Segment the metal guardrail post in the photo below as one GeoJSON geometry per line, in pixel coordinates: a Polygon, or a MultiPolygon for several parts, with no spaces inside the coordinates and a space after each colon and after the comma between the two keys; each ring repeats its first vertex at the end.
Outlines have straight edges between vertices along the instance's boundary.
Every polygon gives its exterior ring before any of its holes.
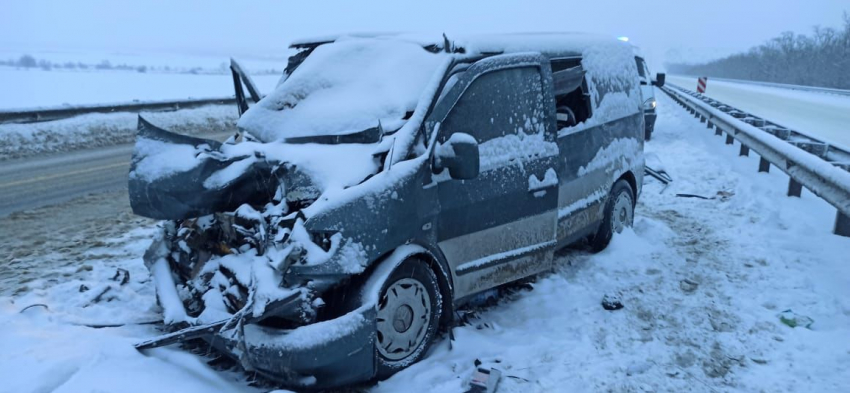
{"type": "Polygon", "coordinates": [[[758,172],[763,172],[768,173],[770,169],[770,162],[764,158],[760,157],[758,172]]]}
{"type": "Polygon", "coordinates": [[[834,233],[838,235],[850,237],[850,217],[843,214],[839,211],[836,216],[835,226],[834,229],[834,233]]]}
{"type": "Polygon", "coordinates": [[[715,128],[715,135],[726,133],[725,143],[732,144],[736,138],[741,144],[740,155],[747,156],[752,149],[760,156],[758,171],[768,173],[772,164],[790,177],[786,195],[800,197],[804,187],[836,208],[837,212],[834,227],[834,234],[850,237],[850,174],[850,151],[839,146],[828,145],[818,139],[789,129],[674,85],[660,88],[697,119],[704,119],[715,128]]]}
{"type": "Polygon", "coordinates": [[[787,196],[792,197],[790,196],[797,197],[801,197],[802,190],[803,186],[793,178],[789,178],[789,183],[788,187],[787,196]]]}

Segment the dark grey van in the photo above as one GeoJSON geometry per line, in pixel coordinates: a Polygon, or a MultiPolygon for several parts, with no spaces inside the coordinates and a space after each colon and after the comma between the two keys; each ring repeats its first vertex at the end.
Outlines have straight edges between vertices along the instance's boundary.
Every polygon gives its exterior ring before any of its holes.
{"type": "Polygon", "coordinates": [[[643,174],[644,118],[638,72],[631,47],[616,40],[578,34],[530,34],[430,40],[411,36],[347,36],[297,42],[281,83],[262,100],[240,68],[233,66],[240,112],[238,136],[223,143],[173,134],[141,120],[129,180],[131,203],[136,214],[164,220],[160,233],[144,257],[154,279],[166,323],[181,331],[137,345],[142,349],[200,337],[237,360],[245,367],[287,385],[318,388],[386,377],[424,357],[437,332],[451,321],[453,309],[476,293],[550,269],[555,249],[583,240],[595,251],[605,248],[614,233],[631,224],[643,174]],[[250,106],[242,82],[258,102],[250,106]]]}

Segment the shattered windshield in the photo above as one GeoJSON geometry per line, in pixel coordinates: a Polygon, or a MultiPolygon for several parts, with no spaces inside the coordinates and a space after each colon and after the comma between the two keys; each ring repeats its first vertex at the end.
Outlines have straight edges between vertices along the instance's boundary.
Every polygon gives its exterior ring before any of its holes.
{"type": "Polygon", "coordinates": [[[243,115],[238,124],[242,130],[265,142],[324,136],[348,135],[378,128],[385,132],[397,131],[410,116],[429,81],[444,61],[445,54],[428,52],[419,44],[399,40],[377,39],[344,39],[331,44],[321,45],[297,68],[291,76],[271,93],[243,115]]]}

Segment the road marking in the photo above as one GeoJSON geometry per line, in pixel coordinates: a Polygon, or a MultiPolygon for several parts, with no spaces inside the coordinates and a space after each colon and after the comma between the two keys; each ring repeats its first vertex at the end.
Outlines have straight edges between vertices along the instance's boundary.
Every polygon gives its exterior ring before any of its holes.
{"type": "Polygon", "coordinates": [[[129,162],[123,162],[114,164],[91,168],[75,171],[44,176],[41,176],[29,179],[0,184],[0,189],[5,188],[50,180],[61,177],[83,174],[122,166],[128,166],[129,162]]]}

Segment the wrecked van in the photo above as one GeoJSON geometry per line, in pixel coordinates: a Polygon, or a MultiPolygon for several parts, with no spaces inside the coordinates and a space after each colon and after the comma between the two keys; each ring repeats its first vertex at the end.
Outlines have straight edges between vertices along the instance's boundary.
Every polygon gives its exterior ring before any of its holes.
{"type": "Polygon", "coordinates": [[[547,270],[552,266],[554,250],[584,240],[594,250],[604,249],[614,233],[631,224],[643,177],[644,118],[638,71],[630,46],[617,40],[579,34],[520,34],[431,40],[406,36],[346,36],[296,42],[283,78],[274,91],[262,98],[236,63],[233,68],[239,108],[238,135],[223,143],[171,133],[141,119],[129,176],[130,201],[135,214],[165,220],[144,259],[153,276],[164,319],[175,331],[136,346],[142,349],[200,338],[239,361],[242,366],[287,386],[324,388],[389,376],[424,357],[439,330],[451,322],[454,308],[476,293],[547,270]]]}

